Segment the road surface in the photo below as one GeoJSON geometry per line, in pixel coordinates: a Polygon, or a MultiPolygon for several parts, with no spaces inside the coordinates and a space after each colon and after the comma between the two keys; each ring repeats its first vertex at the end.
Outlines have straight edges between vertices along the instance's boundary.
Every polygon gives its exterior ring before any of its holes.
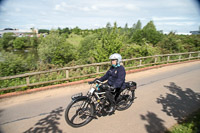
{"type": "Polygon", "coordinates": [[[86,93],[89,89],[89,85],[85,83],[77,85],[69,86],[62,88],[43,91],[4,99],[0,99],[0,132],[5,133],[44,133],[48,132],[57,133],[119,133],[123,132],[130,133],[161,133],[183,119],[183,117],[196,110],[200,107],[200,61],[193,62],[169,66],[136,73],[129,74],[125,77],[127,81],[135,80],[138,84],[138,87],[136,91],[136,99],[131,107],[124,111],[116,111],[112,116],[98,117],[85,126],[80,128],[72,128],[65,122],[64,115],[64,111],[67,105],[69,104],[71,95],[81,92],[86,93]]]}

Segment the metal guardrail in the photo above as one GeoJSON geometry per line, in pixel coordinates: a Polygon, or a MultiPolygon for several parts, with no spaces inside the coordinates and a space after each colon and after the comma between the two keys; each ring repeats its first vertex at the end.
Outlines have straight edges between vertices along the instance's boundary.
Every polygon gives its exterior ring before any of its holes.
{"type": "MultiPolygon", "coordinates": [[[[105,73],[107,71],[100,72],[100,67],[105,65],[109,65],[111,63],[109,62],[103,62],[101,63],[96,63],[92,64],[82,65],[71,67],[67,67],[56,69],[45,71],[38,72],[28,73],[17,75],[4,77],[0,77],[0,81],[7,80],[8,80],[9,83],[9,80],[20,78],[25,78],[26,80],[26,84],[25,84],[14,86],[4,88],[0,87],[0,91],[11,90],[23,87],[28,87],[46,84],[51,83],[64,81],[68,81],[74,79],[82,78],[84,77],[88,77],[105,73]],[[32,76],[50,73],[56,72],[60,72],[58,71],[65,71],[65,78],[52,80],[45,81],[33,83],[30,82],[30,77],[32,76]],[[96,72],[80,76],[70,77],[70,71],[76,69],[82,68],[86,68],[87,67],[96,67],[96,72]]],[[[130,69],[152,65],[162,64],[167,63],[179,61],[179,62],[182,61],[195,59],[199,59],[200,57],[200,51],[195,52],[179,53],[174,54],[170,54],[158,55],[143,57],[128,59],[126,59],[122,60],[123,63],[126,69],[130,69]]]]}

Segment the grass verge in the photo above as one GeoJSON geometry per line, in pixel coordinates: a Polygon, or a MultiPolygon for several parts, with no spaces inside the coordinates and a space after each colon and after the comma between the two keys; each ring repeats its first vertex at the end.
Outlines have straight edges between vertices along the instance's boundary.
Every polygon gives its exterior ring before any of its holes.
{"type": "Polygon", "coordinates": [[[181,123],[174,126],[168,131],[165,133],[200,133],[200,109],[198,110],[187,117],[186,120],[181,123]]]}

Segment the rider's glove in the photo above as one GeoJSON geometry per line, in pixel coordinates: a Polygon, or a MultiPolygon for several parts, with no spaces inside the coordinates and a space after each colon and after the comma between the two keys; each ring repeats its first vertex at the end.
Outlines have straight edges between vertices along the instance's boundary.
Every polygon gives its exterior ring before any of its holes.
{"type": "Polygon", "coordinates": [[[94,84],[98,79],[97,77],[95,80],[88,82],[90,84],[94,84]]]}
{"type": "Polygon", "coordinates": [[[99,80],[97,77],[96,79],[90,82],[88,82],[89,84],[93,84],[98,80],[99,80]]]}
{"type": "Polygon", "coordinates": [[[98,79],[99,80],[97,77],[93,82],[95,83],[98,79]]]}

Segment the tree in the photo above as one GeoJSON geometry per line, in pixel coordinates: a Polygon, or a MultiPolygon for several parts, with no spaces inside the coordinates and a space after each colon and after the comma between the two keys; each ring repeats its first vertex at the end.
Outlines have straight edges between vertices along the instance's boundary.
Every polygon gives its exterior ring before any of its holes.
{"type": "Polygon", "coordinates": [[[143,34],[142,30],[137,30],[134,32],[133,33],[131,37],[131,41],[129,42],[133,42],[140,43],[141,42],[143,38],[143,34]]]}
{"type": "Polygon", "coordinates": [[[126,23],[124,28],[123,31],[126,36],[128,36],[129,35],[129,31],[128,24],[126,23]]]}
{"type": "Polygon", "coordinates": [[[70,35],[72,31],[67,27],[62,29],[59,27],[58,28],[59,34],[65,37],[66,38],[70,37],[69,36],[69,33],[70,35]]]}
{"type": "Polygon", "coordinates": [[[92,55],[93,51],[95,51],[96,50],[95,45],[95,44],[98,39],[98,35],[96,34],[91,34],[93,35],[89,35],[84,38],[80,43],[80,47],[78,51],[79,51],[79,62],[82,64],[89,64],[94,62],[94,59],[92,55]]]}
{"type": "Polygon", "coordinates": [[[38,53],[40,60],[46,63],[54,64],[62,66],[68,63],[74,59],[76,58],[76,54],[73,45],[69,44],[71,43],[66,42],[66,40],[63,36],[59,36],[59,35],[58,31],[56,31],[52,30],[48,36],[42,40],[38,47],[38,53]]]}
{"type": "Polygon", "coordinates": [[[138,30],[141,30],[142,26],[142,24],[140,20],[138,20],[136,24],[134,23],[131,29],[132,29],[132,33],[133,33],[138,30]]]}
{"type": "Polygon", "coordinates": [[[159,42],[158,45],[161,49],[163,53],[173,53],[182,52],[186,52],[184,49],[183,45],[182,44],[182,40],[178,38],[175,34],[176,33],[170,32],[167,36],[163,37],[162,41],[159,42]]]}
{"type": "Polygon", "coordinates": [[[48,33],[49,35],[49,30],[47,29],[39,29],[38,31],[39,35],[41,33],[48,33]]]}
{"type": "Polygon", "coordinates": [[[107,32],[111,33],[110,32],[112,27],[109,21],[106,25],[107,32]]]}
{"type": "Polygon", "coordinates": [[[27,45],[28,41],[27,43],[27,38],[23,37],[18,37],[13,41],[13,45],[14,49],[16,49],[21,50],[26,48],[28,44],[27,45]]]}
{"type": "Polygon", "coordinates": [[[4,33],[2,38],[1,39],[0,44],[0,48],[4,49],[13,48],[13,41],[14,41],[16,37],[15,38],[14,33],[4,33]]]}
{"type": "Polygon", "coordinates": [[[135,43],[131,44],[125,44],[121,49],[122,56],[127,59],[133,58],[136,57],[150,56],[152,55],[159,54],[159,50],[151,45],[146,43],[147,44],[143,45],[142,46],[135,43]]]}
{"type": "Polygon", "coordinates": [[[81,34],[81,30],[77,25],[76,27],[72,29],[72,32],[75,34],[80,35],[81,34]]]}
{"type": "Polygon", "coordinates": [[[35,36],[29,38],[29,42],[30,44],[28,45],[34,48],[38,48],[37,47],[40,42],[40,38],[39,38],[35,36]]]}
{"type": "Polygon", "coordinates": [[[92,54],[96,62],[98,62],[107,61],[109,56],[114,53],[120,53],[120,50],[123,44],[124,36],[120,34],[120,31],[118,31],[117,24],[115,21],[114,26],[113,28],[112,28],[110,33],[106,30],[101,31],[103,32],[102,34],[98,34],[98,39],[96,39],[94,43],[95,45],[95,49],[92,54]]]}
{"type": "Polygon", "coordinates": [[[157,31],[155,26],[153,22],[154,21],[149,21],[151,22],[147,23],[146,27],[145,25],[143,29],[142,28],[143,33],[143,37],[147,39],[147,41],[148,41],[154,45],[154,46],[160,41],[162,36],[161,37],[161,33],[157,31]]]}
{"type": "Polygon", "coordinates": [[[16,55],[12,53],[6,52],[2,52],[2,57],[0,57],[4,60],[2,61],[0,61],[0,77],[14,75],[19,74],[26,71],[31,70],[26,66],[28,65],[22,56],[16,55]]]}
{"type": "Polygon", "coordinates": [[[136,26],[135,25],[135,30],[141,30],[142,28],[142,24],[140,20],[138,20],[136,26]]]}

